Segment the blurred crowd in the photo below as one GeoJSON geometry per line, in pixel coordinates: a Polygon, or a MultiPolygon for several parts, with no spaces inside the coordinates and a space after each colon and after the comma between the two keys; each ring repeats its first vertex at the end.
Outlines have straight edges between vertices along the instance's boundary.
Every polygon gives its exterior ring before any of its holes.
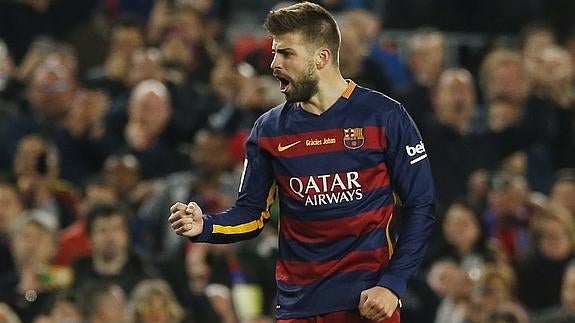
{"type": "MultiPolygon", "coordinates": [[[[206,213],[225,210],[235,199],[244,157],[243,144],[255,119],[284,100],[270,72],[271,46],[260,27],[262,17],[280,1],[182,0],[1,0],[0,5],[0,322],[81,322],[260,323],[273,321],[275,286],[274,277],[277,242],[277,206],[271,222],[257,239],[232,245],[192,244],[171,232],[167,220],[170,206],[177,201],[197,201],[206,213]],[[242,8],[255,33],[240,33],[243,24],[235,20],[242,8]]],[[[512,23],[518,30],[499,30],[518,42],[486,41],[477,64],[467,65],[448,57],[448,23],[470,10],[458,12],[463,0],[441,20],[436,11],[405,10],[404,5],[423,6],[424,1],[325,0],[319,2],[335,12],[343,34],[340,61],[343,76],[402,101],[421,131],[434,174],[437,191],[437,223],[426,258],[403,299],[402,323],[575,322],[575,26],[557,13],[544,23],[535,23],[553,4],[568,13],[573,1],[525,1],[524,12],[512,23]],[[405,29],[405,52],[381,39],[388,24],[405,29]],[[426,18],[408,16],[407,12],[427,12],[426,18]]]]}

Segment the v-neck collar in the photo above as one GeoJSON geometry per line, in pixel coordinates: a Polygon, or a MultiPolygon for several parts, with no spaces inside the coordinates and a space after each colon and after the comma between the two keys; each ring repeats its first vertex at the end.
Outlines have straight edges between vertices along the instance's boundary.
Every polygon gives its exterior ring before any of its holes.
{"type": "Polygon", "coordinates": [[[349,79],[345,81],[347,81],[347,86],[339,98],[327,110],[320,114],[315,114],[308,111],[303,108],[300,102],[297,103],[296,106],[300,112],[308,116],[312,116],[318,118],[330,114],[330,111],[334,110],[338,110],[338,108],[343,106],[347,104],[350,98],[357,86],[357,84],[353,80],[349,79]]]}

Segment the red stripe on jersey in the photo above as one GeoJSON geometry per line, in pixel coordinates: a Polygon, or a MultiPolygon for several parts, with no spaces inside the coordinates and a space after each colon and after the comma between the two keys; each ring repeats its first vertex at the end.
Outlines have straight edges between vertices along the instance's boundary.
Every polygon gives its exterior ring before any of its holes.
{"type": "Polygon", "coordinates": [[[295,240],[302,243],[322,243],[339,240],[348,237],[358,237],[365,233],[380,228],[385,228],[394,208],[393,204],[375,210],[362,213],[355,215],[330,220],[316,221],[302,221],[284,216],[280,216],[280,233],[287,238],[295,240]]]}
{"type": "MultiPolygon", "coordinates": [[[[296,157],[311,154],[333,152],[344,151],[350,149],[345,147],[343,140],[345,134],[344,129],[329,129],[325,130],[272,137],[259,137],[258,142],[259,146],[273,155],[279,157],[296,157]]],[[[368,149],[377,149],[382,150],[387,147],[387,142],[385,138],[385,130],[381,127],[370,126],[357,129],[363,129],[362,133],[364,138],[364,142],[361,148],[368,149]]]]}
{"type": "Polygon", "coordinates": [[[310,195],[338,193],[343,191],[347,191],[360,188],[363,192],[367,192],[376,189],[389,185],[390,179],[386,163],[381,163],[376,166],[358,171],[357,177],[353,174],[347,172],[343,172],[335,174],[325,174],[310,176],[295,177],[281,176],[277,176],[277,182],[282,192],[295,200],[304,202],[307,196],[310,195]]]}
{"type": "Polygon", "coordinates": [[[375,250],[361,251],[354,251],[347,254],[342,258],[336,260],[320,262],[278,260],[276,267],[276,279],[286,284],[303,285],[309,284],[319,279],[328,277],[335,274],[362,270],[376,272],[388,265],[388,251],[386,246],[375,250]]]}

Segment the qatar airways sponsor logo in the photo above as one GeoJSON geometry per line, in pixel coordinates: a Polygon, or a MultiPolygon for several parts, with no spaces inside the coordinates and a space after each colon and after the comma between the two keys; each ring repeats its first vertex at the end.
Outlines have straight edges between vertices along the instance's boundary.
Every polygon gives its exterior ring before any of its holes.
{"type": "Polygon", "coordinates": [[[354,171],[353,172],[319,175],[311,176],[307,178],[291,177],[289,181],[289,185],[292,192],[303,200],[306,206],[317,206],[335,204],[360,200],[363,198],[362,187],[359,181],[359,173],[354,171]]]}
{"type": "Polygon", "coordinates": [[[409,157],[416,157],[412,159],[409,161],[412,165],[426,158],[427,156],[426,152],[425,147],[422,141],[420,139],[419,143],[414,146],[407,145],[405,146],[406,152],[409,157]]]}

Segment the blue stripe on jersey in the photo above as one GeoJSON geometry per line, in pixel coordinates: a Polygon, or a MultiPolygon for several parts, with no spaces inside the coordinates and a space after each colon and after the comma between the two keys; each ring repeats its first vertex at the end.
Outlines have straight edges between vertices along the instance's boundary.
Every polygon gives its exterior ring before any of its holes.
{"type": "Polygon", "coordinates": [[[279,252],[279,257],[285,260],[290,260],[316,262],[335,260],[340,258],[351,251],[363,251],[374,250],[382,247],[386,241],[386,237],[385,226],[383,228],[368,232],[359,237],[351,237],[334,241],[330,243],[301,243],[291,239],[287,239],[280,235],[279,242],[282,246],[279,252]]]}

